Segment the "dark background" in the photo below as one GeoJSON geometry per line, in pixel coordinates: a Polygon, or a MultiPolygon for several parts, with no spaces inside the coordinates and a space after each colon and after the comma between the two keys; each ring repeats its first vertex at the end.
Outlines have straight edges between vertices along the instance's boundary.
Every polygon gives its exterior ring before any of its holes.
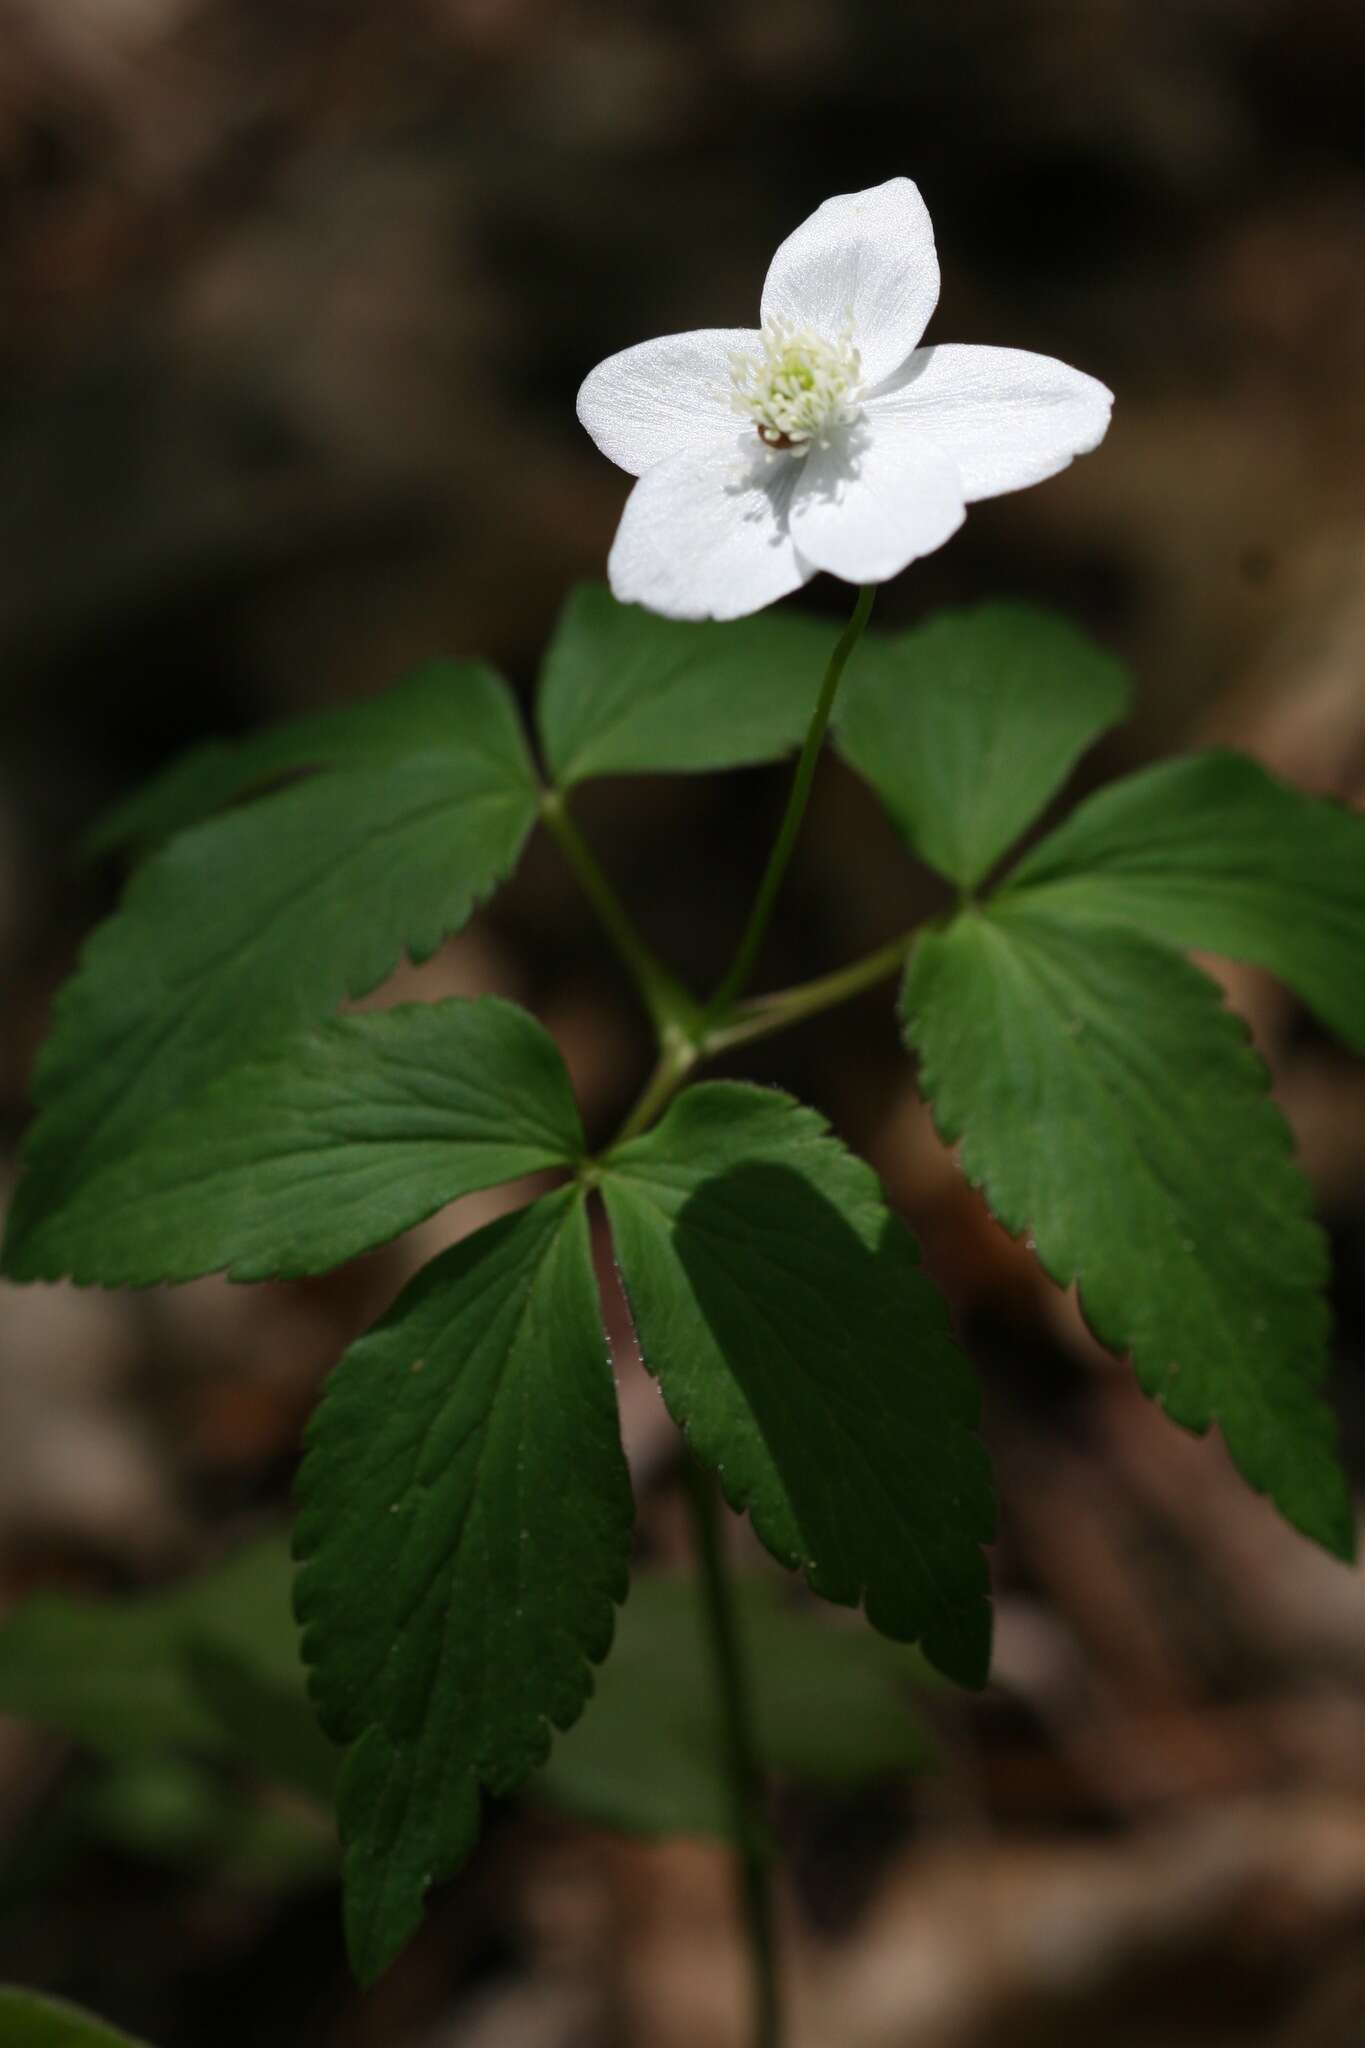
{"type": "MultiPolygon", "coordinates": [[[[951,8],[856,0],[562,7],[523,0],[0,0],[0,1124],[12,1152],[51,998],[118,879],[79,868],[73,842],[98,809],[193,740],[374,691],[432,652],[485,652],[525,687],[568,584],[600,574],[626,485],[576,426],[575,388],[599,357],[655,332],[752,321],[771,249],[823,197],[907,173],[920,183],[937,228],[944,292],[928,337],[1037,348],[1099,375],[1118,395],[1102,450],[1039,489],[972,508],[963,534],[883,594],[880,624],[907,624],[942,603],[1020,594],[1064,606],[1133,664],[1139,709],[1080,780],[1217,735],[1305,785],[1359,799],[1365,770],[1365,10],[1351,0],[981,0],[951,8]]],[[[1192,1444],[1147,1410],[1023,1253],[992,1227],[931,1135],[883,995],[758,1049],[736,1068],[800,1090],[868,1153],[919,1230],[982,1370],[1003,1498],[998,1685],[983,1702],[934,1703],[944,1763],[935,1777],[845,1802],[790,1801],[787,1915],[808,2048],[1049,2048],[1054,2042],[1351,2048],[1365,2040],[1365,1595],[1233,1481],[1217,1443],[1192,1444]]],[[[699,1844],[647,1845],[506,1817],[398,1972],[367,2002],[347,1992],[327,1890],[239,1884],[108,1840],[78,1841],[0,1914],[0,1973],[78,1991],[167,2048],[286,2042],[359,2048],[739,2041],[724,1864],[699,1844]]],[[[479,1197],[394,1250],[320,1286],[234,1290],[216,1283],[133,1299],[6,1289],[0,1309],[0,1574],[10,1596],[47,1583],[114,1590],[170,1578],[283,1514],[301,1424],[328,1363],[420,1258],[497,1206],[479,1197]]],[[[551,851],[536,843],[513,887],[403,992],[498,989],[533,1004],[565,1047],[591,1122],[604,1129],[639,1084],[649,1052],[627,990],[551,851]]],[[[779,774],[590,789],[580,814],[654,941],[702,984],[724,964],[782,800],[779,774]]],[[[1218,968],[1269,1060],[1338,1251],[1339,1404],[1358,1460],[1365,1319],[1365,1081],[1280,993],[1252,973],[1218,968]]],[[[772,985],[832,966],[908,923],[930,900],[862,791],[827,766],[764,970],[772,985]]],[[[29,1854],[84,1766],[46,1736],[0,1728],[0,1826],[29,1854]]],[[[625,1418],[650,1556],[681,1553],[667,1426],[623,1351],[625,1418]]],[[[849,594],[822,578],[799,602],[836,619],[849,594]]]]}

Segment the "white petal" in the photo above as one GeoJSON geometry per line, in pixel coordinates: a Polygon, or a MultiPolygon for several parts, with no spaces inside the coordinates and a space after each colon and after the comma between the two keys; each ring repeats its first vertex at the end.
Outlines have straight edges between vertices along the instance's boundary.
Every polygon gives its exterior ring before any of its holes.
{"type": "Polygon", "coordinates": [[[941,344],[916,350],[901,370],[866,401],[866,418],[876,427],[892,417],[952,458],[960,474],[968,503],[1037,483],[1065,468],[1075,455],[1094,449],[1107,431],[1114,395],[1099,381],[1056,360],[1030,352],[997,347],[941,344]]]}
{"type": "Polygon", "coordinates": [[[762,340],[754,330],[699,330],[646,341],[607,358],[588,374],[577,395],[578,417],[603,453],[625,470],[637,475],[682,449],[733,436],[737,421],[730,404],[730,357],[737,351],[751,354],[762,340]]]}
{"type": "Polygon", "coordinates": [[[608,562],[609,581],[615,597],[672,617],[729,619],[755,612],[801,586],[814,571],[799,559],[788,529],[787,508],[797,463],[755,450],[755,436],[731,432],[727,440],[681,451],[643,474],[629,496],[608,562]]]}
{"type": "Polygon", "coordinates": [[[895,576],[910,562],[937,549],[959,528],[965,515],[960,481],[951,462],[934,448],[894,429],[877,433],[866,422],[828,448],[816,448],[803,460],[805,473],[796,487],[790,510],[791,533],[802,556],[813,565],[853,583],[878,583],[895,576]]]}
{"type": "Polygon", "coordinates": [[[897,178],[870,190],[828,199],[780,245],[769,268],[762,299],[762,321],[778,319],[832,340],[850,323],[869,386],[896,371],[920,339],[938,298],[939,272],[930,219],[917,187],[909,179],[897,178]]]}

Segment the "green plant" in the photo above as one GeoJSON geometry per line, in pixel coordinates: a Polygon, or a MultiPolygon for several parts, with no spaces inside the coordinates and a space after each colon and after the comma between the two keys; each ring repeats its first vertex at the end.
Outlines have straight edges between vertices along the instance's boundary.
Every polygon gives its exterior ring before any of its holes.
{"type": "MultiPolygon", "coordinates": [[[[728,1789],[721,1823],[694,1780],[648,1759],[661,1812],[706,1812],[737,1844],[757,1971],[758,2039],[778,2040],[762,1773],[794,1751],[754,1684],[744,1632],[764,1623],[732,1586],[719,1533],[716,1482],[779,1562],[967,1686],[989,1671],[992,1494],[971,1368],[879,1182],[810,1109],[771,1089],[694,1077],[708,1060],[900,976],[899,1019],[939,1127],[1006,1226],[1029,1233],[1042,1263],[1176,1423],[1221,1430],[1242,1473],[1302,1533],[1347,1558],[1355,1530],[1327,1403],[1326,1251],[1287,1133],[1243,1028],[1183,949],[1204,947],[1269,967],[1357,1050],[1365,1049],[1365,823],[1228,753],[1195,754],[1107,787],[1008,865],[1084,750],[1123,715],[1127,686],[1115,662],[1065,621],[1026,606],[989,604],[890,638],[868,633],[870,582],[833,650],[815,620],[764,612],[712,624],[657,616],[590,586],[570,597],[538,682],[539,766],[505,683],[482,663],[436,663],[373,702],[200,751],[102,822],[92,843],[137,856],[131,884],[59,1002],[3,1254],[11,1278],[116,1285],[317,1274],[392,1238],[456,1197],[536,1170],[557,1185],[434,1259],[338,1365],[309,1432],[299,1489],[297,1611],[322,1728],[346,1753],[338,1784],[349,1945],[359,1978],[371,1982],[413,1934],[427,1890],[470,1852],[484,1794],[514,1791],[583,1712],[627,1589],[631,1508],[589,1241],[589,1209],[602,1207],[644,1358],[686,1440],[700,1580],[728,1789]],[[512,871],[537,824],[556,839],[635,983],[656,1035],[657,1065],[618,1133],[586,1134],[559,1051],[532,1016],[497,998],[335,1014],[441,944],[512,871]],[[600,774],[694,774],[776,759],[799,747],[790,798],[731,966],[711,994],[692,992],[646,944],[573,815],[574,789],[600,774]],[[916,856],[956,892],[952,911],[799,987],[753,996],[749,988],[829,729],[916,856]]],[[[760,472],[835,553],[855,529],[825,516],[854,495],[818,495],[824,433],[860,432],[857,348],[780,326],[738,375],[767,458],[818,468],[760,472]]],[[[253,1668],[217,1627],[163,1671],[158,1712],[219,1742],[269,1697],[274,1767],[323,1791],[330,1777],[287,1682],[253,1668]]],[[[1035,481],[1102,434],[1109,396],[1092,380],[1027,357],[1011,483],[1035,481]]],[[[953,399],[962,484],[894,563],[937,543],[1002,474],[1000,394],[953,399]]],[[[685,609],[715,565],[704,549],[659,563],[632,513],[630,568],[685,609]]],[[[749,613],[812,572],[802,555],[752,558],[723,601],[749,613]]],[[[614,403],[633,432],[645,402],[613,358],[586,409],[606,445],[614,403]]],[[[567,1803],[603,1811],[604,1755],[580,1747],[567,1803]]],[[[30,1615],[10,1644],[12,1700],[46,1637],[30,1615]]],[[[886,536],[858,524],[859,545],[890,565],[886,536]]],[[[638,1685],[620,1722],[660,1717],[638,1685]]],[[[683,1750],[701,1714],[694,1701],[673,1730],[683,1750]]],[[[904,424],[888,401],[881,446],[904,424]]]]}

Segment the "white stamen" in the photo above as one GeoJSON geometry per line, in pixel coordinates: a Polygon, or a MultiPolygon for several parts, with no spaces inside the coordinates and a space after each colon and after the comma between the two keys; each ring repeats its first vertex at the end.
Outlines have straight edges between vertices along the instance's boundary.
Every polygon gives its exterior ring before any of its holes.
{"type": "Polygon", "coordinates": [[[769,451],[804,455],[813,444],[827,446],[831,429],[853,424],[860,416],[863,390],[861,362],[849,325],[831,342],[809,330],[797,330],[780,321],[771,321],[763,328],[761,354],[736,353],[731,357],[732,409],[754,422],[759,439],[769,451]]]}

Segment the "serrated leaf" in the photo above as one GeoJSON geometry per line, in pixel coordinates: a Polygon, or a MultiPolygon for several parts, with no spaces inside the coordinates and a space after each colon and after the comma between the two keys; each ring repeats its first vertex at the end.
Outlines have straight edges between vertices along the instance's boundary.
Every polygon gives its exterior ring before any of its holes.
{"type": "Polygon", "coordinates": [[[525,754],[517,712],[500,677],[485,665],[438,660],[424,665],[393,688],[370,699],[283,722],[234,741],[214,740],[192,750],[100,818],[85,839],[85,851],[93,857],[130,845],[151,846],[286,777],[321,768],[368,767],[446,752],[470,762],[483,755],[496,777],[517,769],[525,754]]]}
{"type": "Polygon", "coordinates": [[[426,1889],[464,1859],[478,1831],[479,1787],[507,1793],[548,1754],[551,1727],[566,1728],[581,1710],[612,1636],[613,1604],[624,1596],[631,1510],[581,1193],[569,1188],[488,1226],[430,1264],[336,1370],[310,1432],[300,1485],[298,1608],[316,1703],[329,1734],[352,1747],[341,1777],[339,1807],[346,1857],[346,1921],[352,1962],[363,1982],[376,1978],[417,1926],[426,1889]]]}
{"type": "Polygon", "coordinates": [[[1181,957],[1131,931],[1079,923],[1018,898],[987,915],[968,914],[920,939],[907,970],[902,1011],[938,1126],[1007,1228],[1032,1233],[1042,1265],[1061,1286],[1078,1281],[1083,1311],[1101,1343],[1131,1357],[1143,1389],[1184,1427],[1200,1433],[1216,1421],[1240,1470],[1297,1527],[1335,1553],[1350,1556],[1355,1538],[1349,1496],[1335,1452],[1335,1424],[1319,1392],[1326,1368],[1325,1246],[1261,1064],[1213,985],[1181,957]]]}
{"type": "Polygon", "coordinates": [[[643,1358],[698,1455],[717,1472],[732,1506],[748,1510],[764,1543],[788,1568],[802,1567],[814,1591],[842,1604],[862,1603],[873,1625],[899,1640],[916,1641],[939,1668],[968,1684],[985,1681],[991,1618],[982,1545],[992,1534],[993,1512],[986,1456],[976,1432],[979,1400],[967,1362],[951,1340],[943,1303],[920,1269],[913,1239],[886,1206],[874,1174],[830,1137],[822,1119],[781,1094],[740,1084],[710,1083],[686,1090],[655,1130],[612,1153],[602,1187],[643,1358]]]}
{"type": "Polygon", "coordinates": [[[284,1691],[299,1683],[299,1654],[290,1604],[291,1569],[286,1545],[275,1537],[248,1546],[224,1563],[161,1592],[116,1600],[52,1593],[29,1596],[0,1625],[0,1711],[62,1732],[93,1749],[111,1755],[138,1755],[181,1747],[216,1755],[225,1747],[222,1721],[205,1702],[186,1664],[193,1645],[206,1643],[249,1664],[262,1683],[284,1691]]]}
{"type": "Polygon", "coordinates": [[[1090,799],[1028,855],[1009,878],[1010,893],[1022,892],[1066,915],[1126,924],[1172,944],[1197,947],[1257,964],[1284,980],[1342,1039],[1365,1052],[1365,816],[1291,788],[1244,755],[1213,751],[1159,765],[1108,787],[1090,799]]]}
{"type": "Polygon", "coordinates": [[[959,887],[973,889],[1056,793],[1084,749],[1125,714],[1129,692],[1121,665],[1065,619],[1027,605],[995,603],[942,615],[900,638],[872,640],[845,686],[837,716],[838,751],[873,786],[914,852],[959,887]]]}
{"type": "Polygon", "coordinates": [[[144,2048],[144,2044],[65,2001],[18,1988],[0,1987],[0,2039],[6,2048],[144,2048]]]}
{"type": "Polygon", "coordinates": [[[528,763],[495,772],[486,758],[439,757],[378,770],[331,772],[187,832],[135,872],[119,912],[97,931],[59,1001],[33,1085],[40,1112],[24,1146],[25,1168],[10,1215],[5,1258],[21,1259],[24,1241],[95,1173],[135,1146],[148,1125],[273,1038],[312,1023],[348,996],[362,996],[387,977],[404,951],[421,961],[468,918],[478,900],[513,867],[535,816],[537,799],[528,763]]]}
{"type": "Polygon", "coordinates": [[[59,1278],[110,1286],[186,1280],[224,1267],[237,1281],[320,1273],[397,1235],[463,1194],[579,1157],[584,1139],[568,1076],[554,1043],[530,1015],[492,997],[405,1006],[379,1014],[333,1019],[276,1041],[261,1056],[237,1064],[132,1141],[124,1154],[82,1181],[64,1206],[43,1213],[7,1247],[8,1271],[20,1280],[59,1278]]]}
{"type": "MultiPolygon", "coordinates": [[[[559,1743],[527,1792],[597,1824],[650,1834],[678,1832],[731,1836],[734,1821],[727,1787],[725,1738],[717,1707],[697,1585],[690,1580],[653,1574],[635,1577],[611,1653],[598,1678],[591,1709],[559,1743]]],[[[737,1578],[735,1592],[756,1726],[758,1755],[766,1770],[819,1786],[848,1787],[925,1765],[929,1746],[908,1701],[911,1684],[924,1683],[929,1673],[915,1654],[862,1627],[835,1627],[811,1608],[796,1609],[769,1576],[737,1578]]]]}
{"type": "Polygon", "coordinates": [[[767,611],[738,621],[695,623],[668,620],[642,608],[620,604],[601,586],[585,585],[571,595],[544,660],[538,704],[538,722],[547,761],[556,784],[563,789],[590,777],[613,773],[713,771],[775,759],[800,743],[811,716],[838,630],[797,613],[767,611]]]}

